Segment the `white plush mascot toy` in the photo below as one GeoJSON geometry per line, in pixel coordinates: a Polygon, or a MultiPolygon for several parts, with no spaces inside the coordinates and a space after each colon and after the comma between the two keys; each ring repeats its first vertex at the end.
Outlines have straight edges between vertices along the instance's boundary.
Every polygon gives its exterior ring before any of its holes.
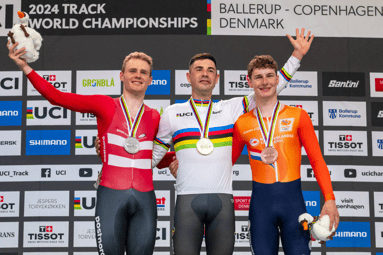
{"type": "Polygon", "coordinates": [[[39,52],[37,51],[41,48],[42,42],[42,37],[37,31],[33,29],[28,27],[29,14],[19,11],[18,13],[20,24],[15,24],[12,29],[7,35],[9,36],[8,39],[10,43],[9,47],[17,42],[20,44],[16,48],[16,50],[25,47],[27,53],[21,57],[29,63],[36,61],[39,57],[39,52]]]}
{"type": "Polygon", "coordinates": [[[298,219],[298,221],[304,228],[304,230],[309,230],[312,237],[313,238],[320,241],[319,243],[323,243],[328,240],[332,239],[335,234],[335,227],[333,226],[331,231],[329,231],[330,223],[330,218],[328,215],[324,215],[323,217],[319,219],[319,217],[314,217],[307,213],[303,213],[305,214],[300,215],[298,219]]]}

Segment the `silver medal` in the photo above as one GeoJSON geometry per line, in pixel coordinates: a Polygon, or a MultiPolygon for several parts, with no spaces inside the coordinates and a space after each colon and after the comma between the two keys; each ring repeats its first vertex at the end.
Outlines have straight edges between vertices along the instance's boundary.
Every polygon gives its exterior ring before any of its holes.
{"type": "Polygon", "coordinates": [[[211,154],[214,149],[214,146],[211,140],[207,138],[199,138],[201,139],[197,142],[196,147],[198,152],[203,155],[207,155],[211,154]]]}
{"type": "Polygon", "coordinates": [[[123,146],[126,151],[131,154],[136,154],[140,149],[139,141],[135,138],[133,137],[129,137],[125,139],[124,144],[123,146]]]}

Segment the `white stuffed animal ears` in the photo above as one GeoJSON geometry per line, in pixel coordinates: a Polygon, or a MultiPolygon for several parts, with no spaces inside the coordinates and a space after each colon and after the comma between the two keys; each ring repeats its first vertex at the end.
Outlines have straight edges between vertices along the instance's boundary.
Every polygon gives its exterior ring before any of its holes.
{"type": "Polygon", "coordinates": [[[33,29],[28,27],[29,17],[27,13],[18,11],[18,13],[20,24],[15,24],[12,29],[8,34],[8,39],[10,42],[9,48],[10,47],[17,42],[19,43],[15,50],[25,47],[25,52],[28,52],[21,57],[29,63],[36,61],[39,57],[39,52],[37,51],[41,48],[42,42],[42,37],[37,31],[33,29]]]}
{"type": "Polygon", "coordinates": [[[332,240],[332,239],[335,234],[335,227],[333,226],[331,231],[329,231],[330,223],[330,217],[327,215],[325,215],[319,219],[319,217],[313,217],[309,214],[307,213],[303,213],[305,214],[300,215],[298,219],[298,222],[303,226],[304,230],[308,230],[313,238],[320,241],[321,244],[325,242],[325,241],[332,240]]]}

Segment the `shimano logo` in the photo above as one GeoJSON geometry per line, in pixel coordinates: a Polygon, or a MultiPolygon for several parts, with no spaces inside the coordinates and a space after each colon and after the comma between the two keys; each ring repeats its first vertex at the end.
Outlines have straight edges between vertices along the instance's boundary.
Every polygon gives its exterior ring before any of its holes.
{"type": "Polygon", "coordinates": [[[351,81],[353,80],[349,80],[345,82],[343,81],[331,80],[328,86],[329,87],[338,87],[353,88],[357,88],[359,84],[359,80],[356,82],[351,81]]]}
{"type": "Polygon", "coordinates": [[[152,80],[151,85],[167,85],[167,80],[152,80]]]}
{"type": "Polygon", "coordinates": [[[30,140],[30,145],[67,145],[67,140],[30,140]]]}
{"type": "Polygon", "coordinates": [[[335,235],[335,237],[367,237],[367,232],[363,232],[349,231],[339,231],[339,232],[337,231],[335,235]]]}
{"type": "Polygon", "coordinates": [[[0,111],[0,116],[18,116],[18,111],[14,111],[10,110],[7,111],[3,110],[5,111],[0,111]]]}
{"type": "Polygon", "coordinates": [[[100,218],[98,215],[96,218],[95,216],[96,226],[97,243],[98,244],[99,252],[100,255],[105,255],[105,253],[103,249],[102,238],[102,234],[101,227],[100,218]]]}

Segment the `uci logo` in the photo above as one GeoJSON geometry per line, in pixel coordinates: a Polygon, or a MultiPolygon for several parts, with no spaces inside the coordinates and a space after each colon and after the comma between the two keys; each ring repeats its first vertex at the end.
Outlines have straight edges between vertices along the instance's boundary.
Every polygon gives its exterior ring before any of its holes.
{"type": "Polygon", "coordinates": [[[64,108],[60,107],[51,107],[49,110],[48,107],[34,107],[33,115],[38,119],[44,119],[48,116],[53,119],[59,119],[61,118],[66,119],[68,116],[68,110],[64,108]]]}
{"type": "Polygon", "coordinates": [[[0,82],[0,87],[5,90],[9,90],[14,89],[16,90],[19,89],[19,78],[15,78],[7,77],[5,78],[3,78],[0,82]]]}

